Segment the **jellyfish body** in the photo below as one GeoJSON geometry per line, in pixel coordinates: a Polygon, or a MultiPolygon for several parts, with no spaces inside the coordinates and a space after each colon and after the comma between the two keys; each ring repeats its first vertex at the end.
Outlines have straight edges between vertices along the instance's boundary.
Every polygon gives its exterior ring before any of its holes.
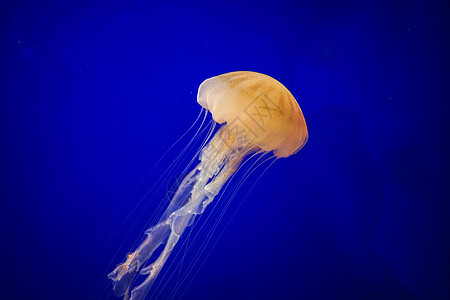
{"type": "Polygon", "coordinates": [[[223,124],[200,153],[200,162],[181,182],[168,207],[157,224],[146,231],[146,238],[135,251],[127,255],[125,262],[117,266],[108,276],[112,281],[115,294],[131,300],[144,299],[184,231],[192,222],[195,216],[202,213],[237,169],[244,158],[250,153],[272,151],[276,157],[287,157],[299,151],[307,141],[308,135],[305,120],[298,104],[292,95],[281,83],[266,75],[254,72],[242,71],[223,74],[206,80],[200,85],[197,100],[200,105],[211,112],[213,118],[218,124],[223,124]],[[139,286],[133,288],[130,295],[128,295],[131,284],[138,273],[148,276],[139,286]],[[161,244],[165,247],[156,259],[147,266],[143,267],[161,244]]]}

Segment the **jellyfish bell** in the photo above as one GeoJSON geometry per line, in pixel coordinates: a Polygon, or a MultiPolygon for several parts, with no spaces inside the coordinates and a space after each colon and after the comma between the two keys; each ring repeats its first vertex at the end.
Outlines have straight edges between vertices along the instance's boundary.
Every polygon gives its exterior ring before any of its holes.
{"type": "Polygon", "coordinates": [[[146,231],[147,236],[134,252],[128,254],[124,263],[118,265],[108,276],[113,282],[114,292],[125,299],[137,300],[145,298],[186,228],[191,225],[195,216],[202,213],[238,168],[245,157],[254,152],[267,153],[273,151],[275,157],[287,157],[299,151],[307,141],[308,135],[305,119],[298,104],[290,92],[281,83],[266,75],[254,72],[241,71],[223,74],[206,80],[200,85],[197,98],[198,103],[212,114],[213,119],[222,126],[201,151],[198,165],[182,180],[169,205],[156,225],[146,231]],[[147,276],[144,281],[129,292],[137,273],[147,276]],[[159,255],[153,261],[149,261],[153,254],[162,244],[164,247],[159,255]]]}
{"type": "Polygon", "coordinates": [[[213,119],[220,124],[225,123],[230,124],[231,128],[239,132],[245,131],[247,141],[251,142],[264,151],[274,151],[274,155],[278,157],[287,157],[299,151],[307,141],[308,135],[305,119],[297,102],[288,89],[279,82],[271,77],[260,73],[245,71],[240,71],[223,74],[206,80],[199,87],[197,100],[200,105],[211,112],[213,119]]]}

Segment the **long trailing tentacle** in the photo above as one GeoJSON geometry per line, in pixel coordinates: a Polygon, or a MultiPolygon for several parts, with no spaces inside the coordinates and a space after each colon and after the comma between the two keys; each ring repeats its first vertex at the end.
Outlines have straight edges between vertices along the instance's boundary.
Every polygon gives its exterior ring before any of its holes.
{"type": "Polygon", "coordinates": [[[108,276],[113,282],[114,291],[116,295],[128,298],[128,292],[138,272],[142,275],[148,275],[145,280],[131,291],[131,300],[144,299],[186,228],[191,225],[196,215],[201,214],[212,201],[226,182],[236,169],[243,158],[251,149],[244,136],[239,136],[235,133],[229,132],[226,126],[222,127],[202,151],[200,157],[200,163],[182,181],[168,207],[157,224],[146,231],[147,237],[135,251],[127,255],[126,261],[115,268],[108,276]],[[152,255],[164,243],[164,248],[156,260],[146,267],[142,268],[152,255]]]}

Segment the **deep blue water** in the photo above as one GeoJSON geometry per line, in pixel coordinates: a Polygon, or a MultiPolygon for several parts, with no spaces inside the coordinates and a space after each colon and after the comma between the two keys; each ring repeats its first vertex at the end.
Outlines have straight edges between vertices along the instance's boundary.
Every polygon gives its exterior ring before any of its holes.
{"type": "MultiPolygon", "coordinates": [[[[197,87],[204,79],[229,71],[250,70],[268,74],[283,83],[298,100],[307,121],[310,137],[306,147],[293,157],[277,160],[242,201],[258,175],[251,177],[233,200],[208,247],[211,253],[197,264],[189,283],[180,287],[186,299],[450,299],[448,176],[446,170],[449,149],[443,138],[448,137],[449,65],[449,4],[427,1],[342,1],[274,1],[270,2],[196,1],[188,4],[169,1],[14,1],[1,3],[3,36],[0,95],[1,165],[2,291],[0,299],[115,299],[105,275],[121,262],[143,230],[158,201],[140,197],[155,184],[188,140],[180,141],[148,177],[144,177],[166,151],[195,120],[201,108],[196,102],[197,87]]],[[[161,187],[160,194],[170,193],[178,174],[176,170],[161,187]]],[[[196,247],[186,257],[173,278],[182,276],[196,247]]],[[[161,293],[160,299],[166,299],[176,284],[173,279],[161,293]]],[[[186,155],[180,169],[192,158],[186,155]]],[[[207,238],[204,232],[197,241],[207,238]]]]}

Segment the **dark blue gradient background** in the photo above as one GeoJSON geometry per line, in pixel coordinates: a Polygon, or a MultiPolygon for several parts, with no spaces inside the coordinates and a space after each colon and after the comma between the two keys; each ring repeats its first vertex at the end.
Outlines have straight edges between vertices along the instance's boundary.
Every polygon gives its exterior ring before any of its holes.
{"type": "MultiPolygon", "coordinates": [[[[119,263],[144,226],[145,217],[134,227],[119,224],[135,206],[133,198],[115,215],[122,203],[159,158],[194,121],[200,109],[196,102],[197,86],[206,78],[233,70],[253,70],[271,75],[289,88],[302,107],[309,129],[310,139],[304,149],[292,158],[276,161],[242,203],[243,192],[232,202],[235,208],[242,205],[185,292],[183,299],[449,299],[449,217],[447,159],[449,149],[443,138],[448,137],[449,87],[449,5],[428,1],[321,1],[263,2],[197,1],[180,3],[171,1],[2,1],[2,29],[0,103],[1,156],[1,209],[2,299],[117,299],[102,290],[108,283],[104,274],[115,264],[119,263]],[[123,241],[126,247],[114,258],[123,241]]],[[[156,167],[156,176],[164,171],[170,161],[156,167]]],[[[222,229],[231,218],[230,214],[221,223],[222,229]]]]}

